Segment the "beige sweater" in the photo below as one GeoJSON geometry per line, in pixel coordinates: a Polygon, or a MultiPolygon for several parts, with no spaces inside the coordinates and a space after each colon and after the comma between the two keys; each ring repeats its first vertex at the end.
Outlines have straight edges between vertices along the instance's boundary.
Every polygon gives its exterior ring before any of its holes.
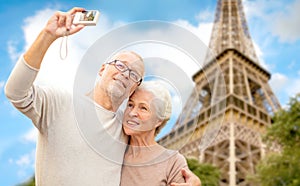
{"type": "Polygon", "coordinates": [[[154,146],[140,147],[131,147],[136,149],[133,151],[127,151],[125,155],[124,164],[122,169],[121,180],[121,186],[165,186],[169,185],[173,182],[180,183],[186,183],[182,175],[181,170],[183,168],[187,168],[187,164],[185,158],[180,154],[176,151],[166,149],[158,144],[154,146]]]}
{"type": "Polygon", "coordinates": [[[70,186],[105,186],[117,186],[120,182],[120,176],[124,152],[126,147],[127,138],[123,135],[121,122],[123,117],[121,112],[114,113],[106,110],[85,97],[78,98],[74,98],[66,92],[50,88],[44,88],[33,85],[35,79],[38,71],[28,66],[22,56],[9,77],[6,85],[5,92],[7,96],[16,108],[30,118],[35,126],[39,131],[37,143],[36,158],[36,185],[45,186],[59,186],[63,185],[70,186]]]}

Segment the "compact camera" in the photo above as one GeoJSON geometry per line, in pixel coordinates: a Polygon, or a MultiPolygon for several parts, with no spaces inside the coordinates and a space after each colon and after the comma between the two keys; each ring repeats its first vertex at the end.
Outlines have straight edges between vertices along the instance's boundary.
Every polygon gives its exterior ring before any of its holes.
{"type": "Polygon", "coordinates": [[[100,13],[98,10],[87,10],[80,12],[76,12],[73,20],[73,24],[76,25],[80,24],[90,26],[95,26],[97,23],[100,13]]]}

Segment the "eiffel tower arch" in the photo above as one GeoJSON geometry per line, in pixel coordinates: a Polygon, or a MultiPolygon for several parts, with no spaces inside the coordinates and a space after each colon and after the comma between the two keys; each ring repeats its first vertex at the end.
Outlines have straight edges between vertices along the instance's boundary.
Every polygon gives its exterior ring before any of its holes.
{"type": "Polygon", "coordinates": [[[202,162],[210,163],[218,167],[221,171],[221,175],[220,186],[249,185],[246,181],[246,176],[250,173],[254,173],[255,164],[264,156],[267,151],[262,141],[261,136],[272,123],[271,116],[281,107],[268,82],[270,80],[271,74],[259,64],[248,29],[241,0],[218,0],[214,24],[209,45],[211,52],[207,53],[204,67],[194,74],[193,79],[195,83],[195,87],[174,127],[169,134],[161,138],[158,142],[165,147],[173,149],[180,149],[180,152],[186,156],[195,158],[202,162]]]}

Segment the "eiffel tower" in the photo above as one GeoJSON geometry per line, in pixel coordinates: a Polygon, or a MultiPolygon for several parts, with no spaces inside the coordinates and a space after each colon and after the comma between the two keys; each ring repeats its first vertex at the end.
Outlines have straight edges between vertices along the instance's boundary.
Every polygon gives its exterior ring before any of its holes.
{"type": "Polygon", "coordinates": [[[272,123],[271,118],[274,113],[280,108],[280,104],[268,84],[271,74],[261,66],[255,52],[254,47],[248,29],[241,0],[218,0],[214,23],[209,46],[210,50],[207,54],[203,68],[193,75],[193,79],[195,83],[195,87],[186,104],[178,120],[169,134],[161,138],[158,142],[165,147],[173,149],[180,149],[180,152],[189,158],[196,158],[201,162],[210,163],[218,167],[221,171],[221,176],[220,185],[240,186],[245,185],[250,185],[246,180],[246,175],[254,173],[255,164],[269,151],[262,142],[261,136],[272,123]]]}

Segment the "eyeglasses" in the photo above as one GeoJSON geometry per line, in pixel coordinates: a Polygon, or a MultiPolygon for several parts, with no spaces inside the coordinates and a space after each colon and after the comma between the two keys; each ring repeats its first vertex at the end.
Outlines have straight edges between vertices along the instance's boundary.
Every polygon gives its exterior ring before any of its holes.
{"type": "Polygon", "coordinates": [[[142,81],[142,77],[136,72],[131,69],[123,62],[119,60],[114,60],[112,61],[107,63],[107,64],[114,65],[114,67],[118,70],[123,73],[127,71],[128,69],[129,73],[129,78],[140,85],[142,81]]]}

